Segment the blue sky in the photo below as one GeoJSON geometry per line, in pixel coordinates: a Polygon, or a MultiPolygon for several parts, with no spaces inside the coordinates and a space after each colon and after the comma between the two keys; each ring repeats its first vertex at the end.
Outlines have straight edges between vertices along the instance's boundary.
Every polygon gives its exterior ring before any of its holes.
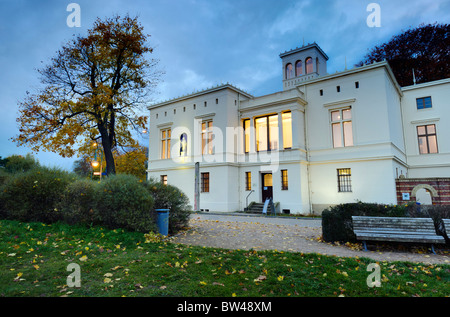
{"type": "MultiPolygon", "coordinates": [[[[138,15],[146,33],[151,35],[149,44],[155,48],[154,57],[160,59],[159,68],[165,71],[162,82],[157,88],[153,97],[154,101],[166,100],[219,84],[228,82],[256,96],[262,95],[282,90],[280,53],[313,42],[317,42],[329,57],[328,73],[344,70],[346,61],[349,68],[361,60],[370,48],[387,41],[393,36],[410,27],[416,27],[422,23],[450,23],[450,0],[221,0],[87,0],[0,0],[0,62],[1,67],[0,88],[0,156],[31,153],[30,149],[17,146],[8,139],[18,134],[16,119],[19,101],[24,98],[26,91],[34,92],[40,85],[36,69],[47,65],[58,49],[75,35],[85,34],[97,17],[103,18],[118,14],[138,15]],[[69,27],[65,21],[70,13],[66,11],[67,5],[73,2],[79,4],[81,9],[81,27],[69,27]],[[381,27],[370,28],[365,21],[370,13],[366,10],[369,3],[378,3],[381,9],[381,27]]],[[[34,154],[42,164],[64,168],[70,170],[76,157],[64,160],[54,153],[39,152],[34,154]]]]}

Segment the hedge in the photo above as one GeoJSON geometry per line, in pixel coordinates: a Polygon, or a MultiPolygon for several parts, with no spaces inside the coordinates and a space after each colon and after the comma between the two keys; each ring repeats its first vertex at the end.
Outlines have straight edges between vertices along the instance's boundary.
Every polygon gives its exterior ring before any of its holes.
{"type": "Polygon", "coordinates": [[[60,221],[72,224],[80,224],[89,226],[98,225],[110,228],[121,228],[132,231],[149,232],[156,232],[156,217],[155,208],[170,208],[169,233],[175,233],[187,225],[191,210],[188,199],[178,188],[153,181],[143,181],[134,176],[122,174],[107,177],[100,182],[87,179],[82,179],[76,175],[59,169],[36,166],[29,170],[9,173],[2,171],[0,181],[0,219],[8,219],[26,222],[37,222],[52,223],[60,221]]]}
{"type": "Polygon", "coordinates": [[[448,245],[450,241],[446,232],[445,232],[442,220],[444,218],[450,218],[450,206],[438,205],[420,206],[413,202],[402,205],[390,205],[358,202],[352,203],[342,204],[328,208],[322,212],[322,228],[323,240],[327,242],[356,242],[357,240],[353,232],[352,220],[352,216],[396,217],[410,217],[414,218],[423,217],[429,217],[433,219],[437,234],[444,236],[448,245]]]}

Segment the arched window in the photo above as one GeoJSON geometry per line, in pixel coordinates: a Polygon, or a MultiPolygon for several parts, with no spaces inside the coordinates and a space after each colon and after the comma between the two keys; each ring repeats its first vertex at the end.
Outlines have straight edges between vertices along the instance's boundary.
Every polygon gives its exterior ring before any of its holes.
{"type": "Polygon", "coordinates": [[[313,61],[311,57],[308,57],[305,62],[306,66],[306,74],[309,74],[313,72],[313,61]]]}
{"type": "Polygon", "coordinates": [[[296,76],[301,76],[303,73],[302,61],[300,60],[296,62],[296,69],[295,67],[296,72],[296,76]]]}
{"type": "Polygon", "coordinates": [[[293,71],[293,67],[291,63],[290,63],[286,65],[286,79],[290,79],[294,77],[293,71]]]}
{"type": "Polygon", "coordinates": [[[187,156],[187,135],[186,133],[182,133],[180,137],[180,156],[183,157],[187,156]]]}

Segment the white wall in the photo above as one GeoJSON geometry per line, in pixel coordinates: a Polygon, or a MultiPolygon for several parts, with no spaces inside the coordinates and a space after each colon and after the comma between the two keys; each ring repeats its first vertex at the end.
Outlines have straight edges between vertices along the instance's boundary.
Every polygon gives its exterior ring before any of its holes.
{"type": "Polygon", "coordinates": [[[402,99],[403,120],[406,146],[406,151],[408,158],[409,170],[408,177],[414,178],[423,177],[450,177],[450,95],[450,79],[447,79],[434,82],[405,87],[402,89],[404,95],[402,99]],[[417,126],[429,124],[436,124],[438,148],[439,153],[433,154],[420,154],[418,145],[417,126]],[[428,97],[430,95],[432,99],[432,108],[426,109],[417,109],[416,98],[428,97]]]}

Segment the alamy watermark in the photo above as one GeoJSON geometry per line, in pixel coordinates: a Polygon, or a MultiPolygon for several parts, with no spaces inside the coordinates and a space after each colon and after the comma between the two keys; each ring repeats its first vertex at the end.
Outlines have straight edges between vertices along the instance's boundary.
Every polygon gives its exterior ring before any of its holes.
{"type": "Polygon", "coordinates": [[[70,263],[67,267],[67,271],[72,273],[67,276],[66,282],[68,287],[73,287],[80,288],[81,286],[81,269],[79,264],[75,263],[70,263]]]}
{"type": "Polygon", "coordinates": [[[67,17],[66,22],[67,26],[71,28],[76,27],[81,27],[81,8],[79,4],[77,3],[71,3],[67,5],[66,10],[67,12],[71,12],[67,17]]]}
{"type": "Polygon", "coordinates": [[[367,26],[371,28],[376,27],[381,27],[381,8],[379,4],[377,3],[370,3],[367,7],[366,12],[371,12],[368,16],[366,20],[367,26]]]}

